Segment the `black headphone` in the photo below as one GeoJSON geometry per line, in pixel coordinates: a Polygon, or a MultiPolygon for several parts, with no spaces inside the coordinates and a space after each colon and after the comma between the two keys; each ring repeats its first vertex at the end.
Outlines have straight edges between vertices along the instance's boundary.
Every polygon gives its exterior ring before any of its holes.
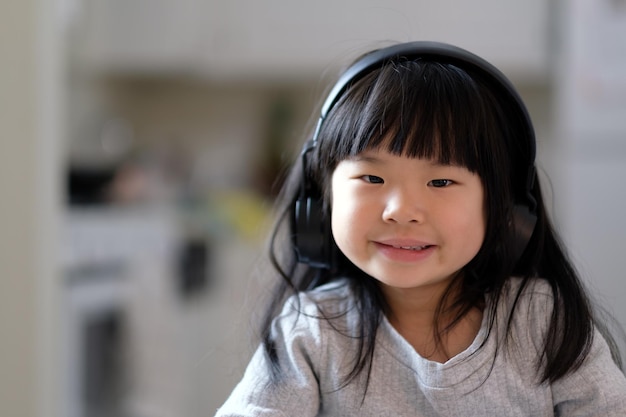
{"type": "Polygon", "coordinates": [[[515,204],[513,214],[514,239],[513,246],[513,254],[517,261],[521,257],[532,235],[537,221],[536,208],[537,204],[532,192],[536,178],[535,160],[536,152],[536,143],[534,129],[528,111],[513,85],[504,74],[487,61],[463,49],[444,43],[423,41],[398,44],[377,50],[360,58],[345,71],[331,90],[322,107],[321,112],[313,137],[305,145],[301,153],[303,171],[303,180],[292,210],[292,241],[296,254],[297,261],[318,268],[331,269],[334,247],[329,218],[324,211],[322,197],[307,175],[307,155],[316,148],[319,133],[327,115],[350,85],[372,71],[391,61],[399,59],[414,60],[421,58],[431,58],[482,74],[489,83],[499,88],[512,106],[519,111],[519,116],[525,128],[529,158],[527,168],[525,201],[515,204]]]}

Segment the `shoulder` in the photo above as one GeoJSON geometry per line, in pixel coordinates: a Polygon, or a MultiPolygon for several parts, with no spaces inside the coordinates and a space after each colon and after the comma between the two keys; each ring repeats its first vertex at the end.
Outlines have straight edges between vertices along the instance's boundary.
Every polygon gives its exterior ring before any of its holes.
{"type": "Polygon", "coordinates": [[[551,314],[554,304],[554,295],[552,287],[548,281],[542,278],[533,278],[525,279],[517,277],[511,277],[504,286],[498,303],[507,311],[511,311],[514,308],[518,311],[531,315],[536,314],[551,314]]]}
{"type": "Polygon", "coordinates": [[[302,314],[308,317],[323,317],[330,316],[344,312],[351,309],[354,303],[350,286],[348,281],[343,279],[334,281],[311,290],[300,292],[287,299],[282,311],[278,317],[292,316],[302,314]]]}
{"type": "Polygon", "coordinates": [[[510,277],[507,281],[504,287],[504,295],[509,298],[516,297],[519,295],[522,297],[531,297],[535,296],[546,297],[552,299],[553,297],[553,291],[551,285],[546,279],[538,277],[525,279],[520,277],[510,277]]]}
{"type": "Polygon", "coordinates": [[[329,328],[346,328],[354,315],[354,301],[348,280],[337,280],[309,291],[298,293],[287,299],[280,314],[274,320],[272,334],[286,338],[307,336],[321,340],[323,332],[329,328]]]}
{"type": "Polygon", "coordinates": [[[300,293],[300,298],[308,303],[312,303],[325,309],[331,309],[331,310],[351,305],[353,301],[353,296],[349,280],[345,279],[338,279],[309,291],[300,293]]]}
{"type": "Polygon", "coordinates": [[[537,361],[538,356],[544,351],[547,332],[551,324],[555,301],[552,287],[547,280],[540,278],[523,279],[516,277],[511,277],[504,286],[497,299],[496,318],[498,331],[507,339],[511,338],[516,343],[508,344],[517,350],[517,354],[521,354],[525,360],[537,361]]]}
{"type": "Polygon", "coordinates": [[[338,326],[328,324],[333,318],[339,322],[341,317],[345,321],[345,314],[341,314],[342,310],[349,309],[351,297],[348,282],[337,281],[307,292],[300,292],[288,298],[284,304],[281,311],[273,320],[266,346],[259,347],[252,358],[242,379],[220,411],[221,415],[318,415],[320,402],[321,386],[335,386],[332,380],[341,370],[342,363],[337,357],[336,352],[350,352],[345,344],[349,338],[338,339],[333,330],[338,326]]]}
{"type": "Polygon", "coordinates": [[[542,328],[547,324],[547,320],[552,314],[554,308],[555,298],[551,285],[547,280],[540,278],[532,278],[526,279],[515,277],[511,277],[505,284],[497,300],[498,318],[505,318],[514,322],[520,321],[527,325],[540,325],[535,321],[540,320],[543,322],[542,328]]]}
{"type": "Polygon", "coordinates": [[[355,334],[359,317],[348,282],[340,281],[309,291],[298,293],[287,300],[282,311],[273,321],[270,333],[273,354],[285,380],[302,379],[302,375],[312,375],[317,384],[336,389],[339,385],[338,381],[346,372],[352,362],[349,357],[358,342],[355,334]]]}

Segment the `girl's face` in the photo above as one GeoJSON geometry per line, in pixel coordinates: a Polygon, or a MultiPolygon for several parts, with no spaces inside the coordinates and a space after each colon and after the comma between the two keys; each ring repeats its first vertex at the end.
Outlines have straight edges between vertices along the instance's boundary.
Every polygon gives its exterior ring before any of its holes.
{"type": "Polygon", "coordinates": [[[480,178],[463,167],[439,164],[430,160],[398,156],[383,150],[371,150],[340,162],[332,174],[332,231],[337,244],[345,256],[358,267],[384,284],[397,289],[423,288],[445,284],[478,253],[484,240],[486,219],[483,187],[480,178]]]}

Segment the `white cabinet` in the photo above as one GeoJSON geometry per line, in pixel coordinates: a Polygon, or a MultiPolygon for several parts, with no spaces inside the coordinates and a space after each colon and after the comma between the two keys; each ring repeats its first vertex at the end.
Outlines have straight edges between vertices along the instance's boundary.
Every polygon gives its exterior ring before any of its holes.
{"type": "Polygon", "coordinates": [[[549,1],[545,0],[481,0],[470,2],[458,0],[369,0],[328,0],[306,1],[272,0],[227,0],[219,1],[183,0],[85,0],[83,10],[84,34],[82,41],[83,58],[100,71],[130,71],[168,73],[193,73],[216,78],[236,79],[255,77],[318,76],[325,70],[331,70],[369,48],[389,42],[423,39],[447,41],[474,51],[492,61],[513,76],[527,78],[546,78],[548,70],[549,1]]]}

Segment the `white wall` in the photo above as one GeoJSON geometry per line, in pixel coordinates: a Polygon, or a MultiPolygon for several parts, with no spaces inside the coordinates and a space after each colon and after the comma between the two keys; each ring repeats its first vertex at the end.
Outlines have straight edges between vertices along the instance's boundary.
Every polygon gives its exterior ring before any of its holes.
{"type": "Polygon", "coordinates": [[[559,222],[574,259],[589,285],[596,293],[602,305],[612,311],[622,326],[626,325],[626,257],[624,253],[624,238],[626,231],[626,138],[626,3],[607,0],[573,0],[562,9],[562,24],[559,63],[555,68],[557,116],[556,120],[558,141],[555,145],[555,162],[561,167],[555,180],[556,196],[559,208],[559,222]]]}
{"type": "Polygon", "coordinates": [[[0,2],[0,58],[2,63],[0,71],[0,340],[0,415],[13,417],[54,416],[56,406],[52,383],[55,378],[53,366],[54,337],[51,331],[54,323],[53,302],[55,271],[54,255],[55,225],[59,210],[59,196],[58,189],[60,113],[61,39],[55,26],[52,0],[23,0],[0,2]]]}

